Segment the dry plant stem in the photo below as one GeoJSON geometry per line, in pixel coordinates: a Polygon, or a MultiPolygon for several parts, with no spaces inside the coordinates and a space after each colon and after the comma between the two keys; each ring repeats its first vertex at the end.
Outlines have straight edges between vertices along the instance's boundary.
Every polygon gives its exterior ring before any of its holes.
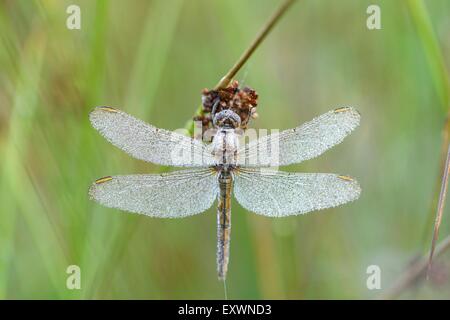
{"type": "Polygon", "coordinates": [[[225,88],[233,79],[236,74],[242,67],[265,38],[279,20],[287,10],[296,0],[286,0],[269,19],[265,26],[262,29],[251,44],[234,65],[227,73],[219,82],[216,86],[215,89],[225,88]]]}
{"type": "MultiPolygon", "coordinates": [[[[424,256],[405,271],[402,277],[399,278],[394,285],[378,297],[378,299],[395,299],[403,292],[407,289],[421,277],[424,273],[428,265],[428,257],[424,256]]],[[[450,248],[450,236],[448,236],[437,246],[434,255],[437,257],[444,253],[444,252],[450,248]]]]}
{"type": "MultiPolygon", "coordinates": [[[[432,224],[433,218],[438,207],[438,195],[441,188],[441,182],[436,178],[432,199],[430,205],[430,207],[422,237],[422,243],[425,244],[428,240],[429,235],[430,235],[429,231],[432,224]]],[[[445,170],[447,152],[445,151],[450,144],[450,111],[446,117],[445,123],[442,132],[442,139],[440,155],[439,174],[445,170]]]]}
{"type": "MultiPolygon", "coordinates": [[[[435,222],[433,238],[428,259],[424,258],[417,262],[407,270],[405,272],[404,276],[398,279],[396,283],[387,291],[378,298],[383,299],[392,299],[397,297],[420,277],[425,269],[427,269],[427,277],[431,268],[431,264],[433,256],[438,256],[450,247],[450,236],[449,236],[443,240],[436,250],[434,249],[437,241],[439,228],[442,220],[443,209],[445,202],[446,193],[448,184],[448,175],[450,168],[450,116],[450,112],[446,120],[442,133],[441,157],[440,166],[443,173],[442,181],[440,185],[439,201],[433,200],[431,210],[437,210],[435,222]],[[444,151],[447,147],[447,152],[444,151]]],[[[439,182],[437,182],[437,186],[435,187],[436,193],[439,189],[439,182]]],[[[431,222],[426,224],[428,225],[432,223],[431,222]]]]}
{"type": "MultiPolygon", "coordinates": [[[[277,9],[267,22],[247,49],[233,66],[219,82],[215,87],[215,89],[223,88],[227,86],[233,79],[233,78],[262,42],[287,10],[296,0],[285,0],[281,6],[277,9]]],[[[193,135],[194,128],[194,124],[193,120],[189,120],[185,126],[191,136],[193,135]]],[[[197,110],[194,117],[202,115],[202,105],[197,110]]]]}
{"type": "Polygon", "coordinates": [[[450,160],[450,145],[448,145],[447,154],[445,165],[445,167],[442,178],[441,188],[439,196],[438,206],[436,216],[431,247],[429,258],[428,267],[427,277],[428,277],[430,270],[435,247],[439,232],[439,228],[441,224],[442,220],[443,211],[445,203],[447,190],[448,186],[448,178],[450,166],[449,164],[450,160]]]}

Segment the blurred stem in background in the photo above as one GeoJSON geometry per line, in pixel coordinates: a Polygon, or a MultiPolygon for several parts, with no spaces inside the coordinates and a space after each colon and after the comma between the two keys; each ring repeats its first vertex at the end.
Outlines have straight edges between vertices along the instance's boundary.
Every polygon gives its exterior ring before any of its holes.
{"type": "MultiPolygon", "coordinates": [[[[413,285],[417,283],[417,280],[425,275],[429,261],[429,257],[430,256],[426,255],[422,257],[403,272],[392,286],[381,294],[377,299],[396,299],[413,285]]],[[[435,254],[436,258],[440,256],[450,248],[450,236],[448,236],[436,247],[435,254]]]]}
{"type": "Polygon", "coordinates": [[[8,280],[11,276],[10,266],[14,261],[15,250],[14,245],[16,237],[16,224],[20,216],[26,223],[37,248],[38,255],[43,258],[44,263],[54,296],[62,296],[63,287],[59,284],[64,283],[64,273],[59,271],[66,269],[67,252],[62,244],[59,232],[45,199],[40,192],[40,188],[30,169],[32,163],[25,161],[34,127],[39,103],[40,83],[42,79],[42,69],[47,40],[45,34],[40,31],[30,33],[25,42],[24,49],[20,58],[19,70],[15,82],[15,98],[13,102],[13,111],[10,117],[8,136],[8,144],[3,148],[0,187],[0,203],[1,207],[0,224],[0,238],[1,242],[0,259],[0,299],[7,298],[8,280]],[[54,252],[52,258],[44,258],[48,252],[54,252]],[[44,238],[52,239],[50,242],[39,241],[44,238]],[[12,198],[18,200],[13,203],[8,200],[12,198]],[[26,201],[19,200],[25,194],[26,201]]]}
{"type": "MultiPolygon", "coordinates": [[[[424,247],[429,241],[431,230],[433,230],[431,244],[431,248],[427,257],[423,257],[406,269],[403,275],[392,285],[390,289],[383,293],[379,298],[386,299],[392,299],[397,297],[415,283],[417,279],[425,274],[424,270],[428,269],[428,273],[432,272],[431,265],[436,243],[438,239],[439,229],[441,224],[447,189],[448,181],[448,175],[450,156],[449,140],[450,130],[450,109],[449,94],[450,84],[444,58],[442,54],[439,42],[433,30],[433,26],[426,7],[423,0],[409,0],[408,3],[412,19],[415,25],[425,53],[436,91],[440,101],[440,107],[445,117],[442,135],[439,168],[440,175],[436,178],[434,190],[431,201],[431,207],[428,213],[424,228],[422,244],[424,247]],[[435,223],[434,228],[431,228],[434,219],[435,223]]],[[[450,235],[440,243],[436,251],[436,256],[440,255],[450,248],[450,235]]]]}
{"type": "MultiPolygon", "coordinates": [[[[443,112],[444,120],[444,126],[442,132],[442,140],[439,173],[443,172],[445,164],[447,146],[449,145],[450,126],[449,123],[450,118],[449,87],[450,84],[445,63],[438,40],[433,30],[433,26],[426,7],[423,0],[409,0],[408,3],[412,19],[415,25],[425,53],[435,87],[441,103],[440,107],[443,112]]],[[[428,243],[436,210],[440,187],[439,175],[436,180],[430,208],[424,228],[422,243],[424,247],[428,243]]]]}
{"type": "Polygon", "coordinates": [[[427,276],[428,276],[431,270],[433,254],[435,249],[436,242],[438,238],[440,225],[441,225],[443,212],[445,204],[447,192],[448,184],[448,179],[450,167],[450,145],[447,148],[447,155],[445,163],[445,168],[442,174],[442,180],[441,187],[436,215],[430,252],[429,256],[427,276]]]}

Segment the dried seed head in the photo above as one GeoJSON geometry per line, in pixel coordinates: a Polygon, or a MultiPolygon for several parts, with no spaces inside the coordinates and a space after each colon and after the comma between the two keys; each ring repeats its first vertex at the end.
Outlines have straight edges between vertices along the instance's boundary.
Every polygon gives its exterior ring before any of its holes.
{"type": "Polygon", "coordinates": [[[233,81],[228,87],[215,90],[204,89],[202,92],[202,103],[203,107],[202,111],[202,115],[194,117],[194,121],[201,121],[203,126],[203,132],[213,127],[212,118],[211,114],[216,103],[215,112],[216,113],[226,110],[230,110],[239,115],[241,121],[240,128],[245,130],[247,128],[250,118],[257,118],[256,110],[258,103],[258,95],[255,90],[248,87],[240,88],[238,81],[233,81]]]}

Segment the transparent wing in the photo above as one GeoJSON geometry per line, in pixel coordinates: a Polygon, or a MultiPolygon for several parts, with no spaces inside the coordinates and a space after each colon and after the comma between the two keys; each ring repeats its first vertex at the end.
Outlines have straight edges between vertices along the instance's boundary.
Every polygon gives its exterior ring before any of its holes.
{"type": "Polygon", "coordinates": [[[239,151],[239,165],[252,167],[271,166],[282,166],[301,162],[316,157],[334,145],[338,144],[358,126],[360,121],[360,115],[354,108],[347,107],[333,110],[326,113],[298,127],[262,137],[255,141],[249,142],[247,146],[243,145],[239,151]]]}
{"type": "Polygon", "coordinates": [[[107,177],[100,179],[93,183],[89,191],[90,197],[105,206],[142,214],[154,217],[175,218],[188,216],[200,213],[210,208],[217,196],[218,189],[216,175],[211,169],[195,169],[193,170],[184,170],[161,174],[141,175],[128,175],[107,177]]]}
{"type": "Polygon", "coordinates": [[[307,213],[314,210],[318,210],[333,207],[355,200],[359,197],[361,190],[357,181],[347,176],[342,176],[335,174],[313,173],[290,173],[279,171],[274,171],[242,168],[236,171],[234,183],[234,193],[237,200],[243,207],[255,213],[268,216],[277,217],[307,213]]]}
{"type": "Polygon", "coordinates": [[[201,141],[195,140],[178,133],[157,128],[133,117],[119,110],[109,107],[96,107],[90,114],[90,120],[94,128],[98,130],[108,141],[138,159],[162,165],[199,167],[212,165],[214,161],[213,157],[201,141]]]}

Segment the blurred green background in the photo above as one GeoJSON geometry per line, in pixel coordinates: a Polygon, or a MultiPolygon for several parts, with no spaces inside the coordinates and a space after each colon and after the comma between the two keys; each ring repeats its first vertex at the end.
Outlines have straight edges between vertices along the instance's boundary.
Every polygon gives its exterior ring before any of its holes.
{"type": "MultiPolygon", "coordinates": [[[[159,127],[173,130],[184,126],[199,105],[202,88],[213,87],[244,50],[281,1],[269,0],[110,1],[0,0],[0,298],[104,299],[108,298],[195,299],[224,299],[224,285],[217,280],[215,263],[216,235],[216,208],[190,218],[165,220],[130,214],[102,207],[88,199],[87,190],[93,180],[106,175],[159,172],[167,169],[133,159],[107,142],[89,125],[88,114],[94,106],[105,105],[117,107],[159,127]],[[73,263],[81,267],[81,290],[66,289],[66,268],[73,263]],[[81,30],[66,29],[67,7],[72,3],[81,7],[81,30]]],[[[248,213],[233,200],[231,254],[227,286],[229,299],[321,299],[374,298],[400,276],[415,255],[424,253],[429,247],[431,226],[427,222],[439,169],[441,134],[449,104],[448,73],[444,65],[450,65],[450,1],[362,1],[300,0],[288,12],[236,78],[259,91],[259,118],[250,125],[256,128],[288,129],[336,107],[353,105],[362,113],[362,125],[343,143],[319,157],[286,170],[349,174],[360,180],[363,190],[360,200],[341,207],[302,216],[272,219],[248,213]],[[382,30],[368,30],[366,9],[372,3],[381,7],[382,30]],[[368,290],[366,268],[373,264],[380,265],[382,290],[368,290]]],[[[450,255],[437,258],[440,276],[406,291],[402,298],[450,298],[450,255]]],[[[449,233],[450,217],[445,210],[441,238],[449,233]]]]}

